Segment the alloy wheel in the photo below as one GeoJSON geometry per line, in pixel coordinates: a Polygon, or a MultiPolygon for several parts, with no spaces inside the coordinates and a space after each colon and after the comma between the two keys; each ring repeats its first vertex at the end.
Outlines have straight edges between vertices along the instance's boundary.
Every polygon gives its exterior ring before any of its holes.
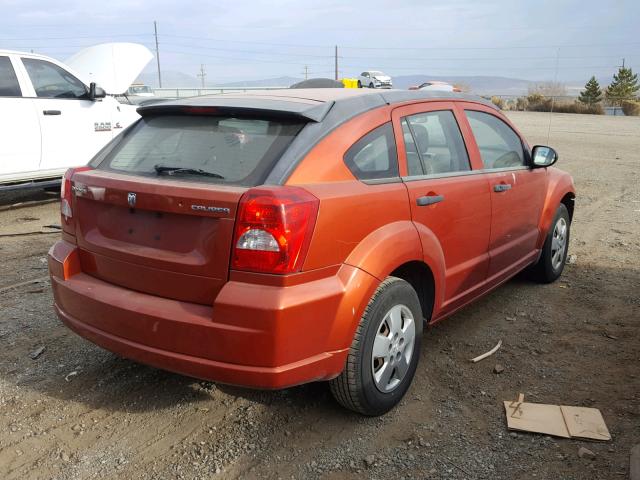
{"type": "Polygon", "coordinates": [[[374,382],[378,390],[384,393],[389,393],[398,387],[409,369],[414,350],[416,331],[415,319],[409,308],[404,305],[395,305],[386,314],[378,326],[373,346],[371,363],[374,382]]]}
{"type": "Polygon", "coordinates": [[[558,270],[562,265],[565,256],[567,235],[567,221],[561,217],[556,221],[552,235],[551,250],[551,263],[554,270],[558,270]]]}

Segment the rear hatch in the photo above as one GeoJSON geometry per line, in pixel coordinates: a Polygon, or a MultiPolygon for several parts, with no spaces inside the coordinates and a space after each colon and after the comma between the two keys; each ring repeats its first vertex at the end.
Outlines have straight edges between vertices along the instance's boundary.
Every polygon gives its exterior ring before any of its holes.
{"type": "Polygon", "coordinates": [[[215,116],[205,109],[198,109],[196,115],[177,112],[145,116],[130,130],[100,153],[91,163],[93,169],[74,174],[73,216],[83,271],[105,281],[134,290],[177,300],[206,304],[210,304],[227,280],[237,206],[244,192],[253,186],[262,184],[277,161],[304,125],[302,119],[245,118],[228,114],[215,116]]]}

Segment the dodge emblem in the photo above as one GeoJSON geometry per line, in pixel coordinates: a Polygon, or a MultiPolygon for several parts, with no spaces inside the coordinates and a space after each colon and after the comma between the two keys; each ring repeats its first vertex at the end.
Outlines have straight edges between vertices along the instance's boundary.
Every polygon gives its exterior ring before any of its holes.
{"type": "Polygon", "coordinates": [[[129,192],[127,197],[128,203],[131,208],[135,207],[136,201],[136,193],[129,192]]]}

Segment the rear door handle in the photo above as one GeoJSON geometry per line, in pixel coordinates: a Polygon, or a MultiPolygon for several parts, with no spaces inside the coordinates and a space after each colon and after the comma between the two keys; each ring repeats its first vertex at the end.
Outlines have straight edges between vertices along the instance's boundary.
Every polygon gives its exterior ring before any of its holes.
{"type": "Polygon", "coordinates": [[[511,189],[513,185],[509,184],[497,184],[495,185],[494,186],[494,192],[503,192],[511,189]]]}
{"type": "Polygon", "coordinates": [[[440,202],[444,200],[444,196],[442,195],[429,195],[425,196],[417,197],[416,202],[418,206],[426,206],[435,204],[440,202]]]}
{"type": "Polygon", "coordinates": [[[62,112],[59,110],[44,110],[43,113],[45,115],[61,115],[62,112]]]}

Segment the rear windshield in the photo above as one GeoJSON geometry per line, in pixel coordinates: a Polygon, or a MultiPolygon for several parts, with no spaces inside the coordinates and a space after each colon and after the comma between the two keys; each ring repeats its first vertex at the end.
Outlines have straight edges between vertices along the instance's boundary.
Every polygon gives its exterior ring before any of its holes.
{"type": "Polygon", "coordinates": [[[144,117],[118,141],[110,148],[98,155],[92,163],[95,167],[125,173],[150,176],[160,175],[164,178],[252,186],[261,184],[268,175],[276,162],[305,124],[282,120],[191,115],[161,115],[144,117]],[[182,169],[171,175],[166,174],[173,169],[182,169]],[[208,174],[200,174],[189,170],[197,170],[208,174]]]}

